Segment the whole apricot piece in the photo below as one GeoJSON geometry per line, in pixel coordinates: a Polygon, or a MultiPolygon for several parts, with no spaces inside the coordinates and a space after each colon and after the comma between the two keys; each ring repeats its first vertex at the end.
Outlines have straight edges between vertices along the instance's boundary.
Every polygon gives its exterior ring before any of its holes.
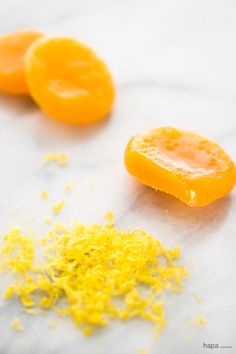
{"type": "Polygon", "coordinates": [[[26,30],[22,31],[18,31],[8,34],[4,36],[0,37],[0,91],[6,93],[16,95],[21,95],[28,94],[28,89],[25,78],[24,69],[24,57],[27,50],[33,42],[42,36],[42,34],[38,32],[30,30],[26,30]]]}
{"type": "Polygon", "coordinates": [[[178,130],[171,127],[162,127],[145,131],[134,136],[128,143],[125,154],[125,164],[128,171],[143,183],[157,190],[163,191],[176,197],[185,203],[192,207],[199,207],[207,205],[216,200],[225,196],[232,189],[235,184],[236,178],[236,171],[235,166],[232,160],[218,144],[197,133],[183,130],[178,130]]]}
{"type": "Polygon", "coordinates": [[[103,61],[97,57],[95,53],[88,47],[74,39],[63,37],[44,37],[35,43],[27,53],[25,63],[25,69],[27,81],[31,95],[36,102],[47,115],[52,118],[70,124],[88,124],[93,123],[106,117],[110,112],[112,108],[114,97],[114,87],[111,75],[103,61]]]}

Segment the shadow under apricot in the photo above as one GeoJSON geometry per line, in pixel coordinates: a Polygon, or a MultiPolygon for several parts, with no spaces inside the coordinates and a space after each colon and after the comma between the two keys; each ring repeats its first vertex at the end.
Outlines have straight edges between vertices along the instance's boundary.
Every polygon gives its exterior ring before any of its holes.
{"type": "Polygon", "coordinates": [[[0,94],[0,106],[6,109],[6,108],[16,113],[15,119],[18,119],[19,115],[26,114],[31,114],[34,119],[33,132],[38,143],[42,142],[46,140],[50,141],[54,140],[61,141],[66,141],[77,140],[82,141],[91,139],[108,125],[111,118],[111,114],[106,117],[100,121],[94,123],[89,125],[73,125],[65,124],[50,118],[41,110],[29,96],[13,96],[2,94],[0,94]]]}
{"type": "MultiPolygon", "coordinates": [[[[5,109],[11,109],[13,112],[18,113],[24,113],[24,112],[28,113],[37,110],[37,107],[33,100],[28,96],[23,96],[25,95],[19,96],[13,96],[1,93],[0,94],[0,106],[5,109]]],[[[17,119],[18,115],[16,118],[17,119]]]]}
{"type": "Polygon", "coordinates": [[[36,134],[39,143],[41,139],[46,140],[57,140],[57,142],[72,141],[81,141],[88,140],[92,139],[109,124],[110,116],[109,116],[102,120],[92,124],[88,125],[74,125],[64,124],[48,117],[43,112],[39,111],[37,113],[37,122],[35,126],[36,134]]]}
{"type": "Polygon", "coordinates": [[[200,235],[201,239],[209,237],[214,230],[217,229],[224,220],[229,211],[231,203],[231,199],[230,195],[216,201],[205,207],[193,208],[183,203],[176,198],[164,192],[156,191],[149,187],[143,185],[137,181],[133,180],[128,182],[133,184],[132,188],[135,195],[128,209],[128,212],[134,212],[139,215],[141,215],[148,220],[166,221],[171,228],[176,232],[182,233],[180,235],[190,237],[192,240],[200,235]]]}

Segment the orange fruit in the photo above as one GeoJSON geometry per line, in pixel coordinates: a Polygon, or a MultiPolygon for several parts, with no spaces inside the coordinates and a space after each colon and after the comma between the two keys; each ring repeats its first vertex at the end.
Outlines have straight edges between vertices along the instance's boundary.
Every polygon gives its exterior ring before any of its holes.
{"type": "Polygon", "coordinates": [[[0,91],[6,93],[16,95],[28,94],[28,90],[25,78],[24,69],[24,57],[27,50],[33,42],[42,36],[42,34],[38,32],[30,30],[26,30],[22,31],[18,31],[8,34],[4,36],[0,37],[0,91]]]}
{"type": "Polygon", "coordinates": [[[110,112],[112,108],[114,97],[114,87],[111,75],[103,61],[97,57],[95,53],[89,48],[83,44],[72,38],[56,37],[47,38],[45,37],[38,41],[31,47],[27,53],[25,63],[25,69],[26,77],[30,92],[35,101],[48,116],[56,120],[71,124],[88,124],[93,123],[106,117],[110,112]]]}
{"type": "Polygon", "coordinates": [[[125,164],[128,171],[143,183],[157,190],[163,191],[176,197],[185,203],[192,207],[200,207],[209,204],[215,200],[224,197],[232,189],[235,184],[236,178],[236,170],[233,161],[219,145],[203,136],[197,133],[183,130],[178,130],[171,127],[161,127],[148,130],[134,136],[128,143],[125,154],[125,164]]]}

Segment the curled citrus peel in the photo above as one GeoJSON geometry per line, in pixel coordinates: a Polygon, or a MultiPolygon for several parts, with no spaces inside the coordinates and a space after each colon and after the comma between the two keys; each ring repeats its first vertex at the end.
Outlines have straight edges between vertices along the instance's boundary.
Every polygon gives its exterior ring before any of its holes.
{"type": "Polygon", "coordinates": [[[27,84],[25,79],[24,68],[24,60],[25,54],[31,44],[42,36],[42,34],[36,31],[30,30],[26,30],[24,31],[17,31],[0,37],[0,91],[6,93],[15,95],[19,95],[28,94],[28,89],[27,84]]]}
{"type": "Polygon", "coordinates": [[[228,194],[235,184],[236,178],[236,171],[234,163],[231,159],[219,145],[203,136],[194,132],[178,130],[171,127],[162,127],[145,131],[134,136],[128,143],[125,154],[125,164],[128,171],[143,183],[156,189],[171,194],[192,207],[199,207],[204,206],[228,194]]]}
{"type": "Polygon", "coordinates": [[[74,39],[63,37],[44,37],[32,46],[27,53],[25,63],[25,71],[27,81],[31,95],[35,101],[49,117],[70,124],[91,124],[106,117],[110,112],[112,108],[114,97],[114,85],[110,74],[104,62],[88,47],[74,39]]]}

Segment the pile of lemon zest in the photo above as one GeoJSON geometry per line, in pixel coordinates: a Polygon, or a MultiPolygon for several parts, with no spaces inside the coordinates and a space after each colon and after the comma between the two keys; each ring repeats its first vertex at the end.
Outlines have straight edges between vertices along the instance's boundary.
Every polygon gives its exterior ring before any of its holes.
{"type": "Polygon", "coordinates": [[[11,326],[11,328],[17,331],[22,331],[23,329],[23,327],[19,319],[17,318],[16,318],[12,321],[11,326]]]}
{"type": "Polygon", "coordinates": [[[51,217],[46,217],[44,220],[45,224],[49,225],[50,223],[51,225],[51,221],[52,223],[51,217]]]}
{"type": "Polygon", "coordinates": [[[32,267],[32,262],[34,258],[35,250],[32,238],[23,234],[18,228],[12,228],[4,237],[5,244],[1,250],[2,257],[5,268],[12,269],[13,272],[19,272],[24,273],[32,267]]]}
{"type": "Polygon", "coordinates": [[[180,258],[180,252],[177,246],[171,249],[163,247],[160,241],[143,231],[138,229],[133,231],[122,231],[115,226],[113,214],[108,211],[105,225],[97,224],[85,225],[77,221],[68,227],[57,222],[39,242],[37,238],[25,236],[19,229],[12,229],[5,235],[3,247],[0,251],[0,259],[3,265],[3,270],[10,270],[15,280],[5,291],[4,296],[7,300],[17,295],[25,308],[35,308],[52,309],[62,316],[70,316],[78,326],[83,327],[85,335],[90,335],[94,326],[107,326],[112,319],[119,319],[127,321],[134,318],[139,318],[152,321],[158,334],[165,324],[164,305],[159,296],[166,290],[171,291],[182,288],[183,281],[187,274],[186,268],[174,262],[180,258]],[[35,248],[41,245],[44,252],[44,259],[37,260],[35,248]],[[58,310],[59,300],[66,300],[64,306],[58,310]],[[160,261],[163,257],[167,260],[163,265],[160,261]]]}
{"type": "Polygon", "coordinates": [[[206,320],[204,316],[198,315],[200,316],[197,316],[191,320],[191,324],[198,324],[202,326],[204,326],[206,322],[206,320]]]}
{"type": "Polygon", "coordinates": [[[65,202],[64,204],[64,200],[60,200],[60,201],[52,206],[54,213],[58,213],[63,209],[65,202]]]}
{"type": "Polygon", "coordinates": [[[74,185],[74,183],[70,181],[71,182],[67,182],[64,186],[64,190],[67,192],[71,191],[73,189],[74,185]]]}
{"type": "Polygon", "coordinates": [[[48,195],[48,192],[45,190],[41,192],[41,197],[43,200],[47,199],[48,195]]]}
{"type": "Polygon", "coordinates": [[[66,165],[68,162],[68,156],[66,154],[60,153],[48,153],[48,154],[44,156],[43,160],[45,161],[43,162],[55,162],[60,165],[66,165]]]}

